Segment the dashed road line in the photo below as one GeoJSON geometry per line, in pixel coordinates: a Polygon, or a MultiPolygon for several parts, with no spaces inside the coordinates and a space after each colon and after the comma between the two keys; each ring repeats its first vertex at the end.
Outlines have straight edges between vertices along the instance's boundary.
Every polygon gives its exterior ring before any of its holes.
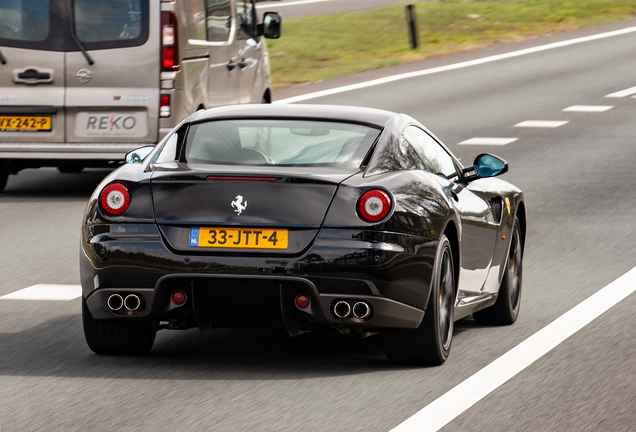
{"type": "Polygon", "coordinates": [[[518,140],[518,138],[505,138],[483,137],[476,137],[457,143],[460,145],[494,145],[501,146],[506,145],[518,140]]]}
{"type": "Polygon", "coordinates": [[[64,285],[38,284],[0,297],[0,300],[37,300],[60,301],[69,301],[81,297],[82,294],[81,285],[64,285]]]}
{"type": "Polygon", "coordinates": [[[629,96],[636,94],[636,87],[632,87],[627,89],[612,93],[605,96],[607,98],[621,98],[629,96]]]}
{"type": "Polygon", "coordinates": [[[614,106],[600,105],[575,105],[564,109],[561,111],[568,112],[604,112],[614,108],[614,106]]]}
{"type": "Polygon", "coordinates": [[[559,127],[568,123],[570,121],[553,121],[533,120],[529,120],[514,125],[514,127],[521,127],[544,128],[554,128],[559,127]]]}
{"type": "Polygon", "coordinates": [[[472,406],[549,352],[554,348],[634,292],[636,288],[636,267],[605,287],[548,325],[436,400],[396,427],[390,432],[436,432],[472,406]]]}

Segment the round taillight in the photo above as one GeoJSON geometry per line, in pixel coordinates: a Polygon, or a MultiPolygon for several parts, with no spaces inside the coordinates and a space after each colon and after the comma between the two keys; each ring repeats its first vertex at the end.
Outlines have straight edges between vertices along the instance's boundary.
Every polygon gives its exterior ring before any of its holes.
{"type": "Polygon", "coordinates": [[[184,304],[186,302],[187,298],[185,293],[181,291],[175,291],[172,295],[172,301],[175,305],[180,306],[184,304]]]}
{"type": "Polygon", "coordinates": [[[296,306],[300,309],[306,309],[310,304],[310,300],[307,296],[303,295],[299,295],[296,299],[296,306]]]}
{"type": "Polygon", "coordinates": [[[390,212],[392,208],[392,201],[390,195],[385,191],[378,189],[374,189],[366,192],[360,197],[358,208],[361,219],[368,222],[375,222],[380,221],[386,217],[390,212]]]}
{"type": "Polygon", "coordinates": [[[105,211],[113,215],[118,215],[123,213],[130,205],[130,195],[128,190],[122,183],[114,183],[109,185],[102,191],[100,201],[105,211]]]}

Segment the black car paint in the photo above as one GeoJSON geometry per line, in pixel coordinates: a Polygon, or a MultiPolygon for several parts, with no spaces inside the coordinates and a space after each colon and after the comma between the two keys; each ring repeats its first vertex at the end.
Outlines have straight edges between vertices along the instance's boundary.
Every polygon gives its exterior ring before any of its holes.
{"type": "Polygon", "coordinates": [[[297,106],[272,109],[266,112],[256,108],[228,108],[195,114],[184,122],[248,116],[322,118],[330,120],[340,117],[383,127],[368,165],[358,173],[311,172],[277,167],[193,167],[180,163],[152,167],[154,152],[144,164],[127,164],[107,177],[90,199],[83,223],[80,269],[84,297],[93,316],[99,319],[147,319],[176,322],[175,326],[196,324],[201,328],[282,322],[292,335],[312,328],[341,326],[369,330],[418,327],[429,299],[430,281],[438,239],[445,231],[454,241],[457,276],[481,270],[484,284],[464,287],[460,276],[458,298],[493,293],[478,305],[456,306],[456,320],[495,302],[506,256],[509,240],[515,213],[522,219],[522,234],[525,239],[525,209],[521,190],[499,179],[480,179],[467,184],[461,176],[453,183],[425,171],[400,140],[401,132],[407,124],[418,124],[408,116],[373,110],[330,110],[314,107],[299,110],[297,106]],[[192,249],[185,242],[190,226],[229,226],[237,221],[227,199],[245,189],[256,193],[252,199],[259,208],[259,216],[241,224],[247,226],[284,225],[301,239],[291,251],[192,249]],[[329,211],[318,213],[317,208],[299,203],[302,193],[285,200],[285,194],[277,195],[279,202],[270,204],[255,182],[224,180],[218,190],[226,200],[214,201],[180,219],[178,211],[192,206],[191,193],[176,193],[170,186],[190,190],[203,187],[197,193],[202,199],[216,187],[207,177],[247,174],[277,177],[276,186],[316,188],[329,211]],[[395,201],[394,211],[384,222],[373,224],[362,221],[356,214],[356,201],[364,191],[377,186],[389,192],[395,201]],[[125,184],[131,192],[131,206],[121,216],[109,216],[99,204],[100,189],[115,181],[125,184]],[[375,312],[369,320],[339,320],[331,314],[332,301],[338,298],[364,299],[370,302],[375,312]],[[145,302],[143,311],[114,312],[106,307],[106,297],[112,292],[137,293],[145,302]],[[231,301],[226,292],[239,289],[243,301],[212,314],[206,312],[216,300],[231,301]],[[194,299],[179,309],[170,303],[170,293],[178,288],[194,299]],[[312,306],[303,312],[293,306],[293,299],[301,293],[312,298],[312,306]],[[480,208],[471,215],[470,200],[481,196],[480,208]],[[281,209],[294,208],[293,216],[281,220],[281,209]],[[157,201],[165,200],[161,217],[156,219],[157,201]],[[279,305],[275,312],[263,314],[261,307],[279,305]],[[261,299],[259,286],[270,293],[261,299]],[[197,301],[215,290],[213,298],[197,301]],[[502,203],[508,198],[511,210],[502,203]],[[227,206],[225,214],[217,203],[227,206]],[[214,214],[214,218],[205,219],[207,213],[214,214]]]}

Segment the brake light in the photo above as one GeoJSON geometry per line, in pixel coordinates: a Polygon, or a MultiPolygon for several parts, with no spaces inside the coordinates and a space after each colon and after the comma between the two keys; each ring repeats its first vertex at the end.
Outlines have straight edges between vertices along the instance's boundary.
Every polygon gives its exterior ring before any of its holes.
{"type": "Polygon", "coordinates": [[[176,17],[174,13],[167,11],[163,11],[161,16],[162,36],[162,71],[175,71],[179,70],[178,49],[178,34],[176,17]]]}
{"type": "Polygon", "coordinates": [[[130,204],[131,200],[128,189],[122,183],[113,183],[104,188],[100,196],[100,201],[105,211],[112,215],[119,215],[126,211],[130,204]]]}
{"type": "Polygon", "coordinates": [[[378,189],[374,189],[366,192],[362,195],[359,201],[358,206],[359,217],[366,222],[377,222],[383,220],[391,212],[393,204],[390,195],[385,191],[378,189]]]}

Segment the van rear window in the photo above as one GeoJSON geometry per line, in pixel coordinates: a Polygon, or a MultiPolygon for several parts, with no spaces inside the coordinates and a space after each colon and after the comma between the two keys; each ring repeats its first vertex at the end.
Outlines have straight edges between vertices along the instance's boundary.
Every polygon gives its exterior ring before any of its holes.
{"type": "Polygon", "coordinates": [[[80,50],[73,38],[73,31],[88,50],[119,48],[141,46],[148,40],[149,24],[149,0],[0,0],[0,46],[39,50],[75,52],[80,50]]]}
{"type": "Polygon", "coordinates": [[[148,13],[147,0],[74,0],[74,16],[76,33],[80,40],[86,44],[87,49],[113,48],[142,45],[147,38],[147,17],[148,13]]]}
{"type": "Polygon", "coordinates": [[[0,3],[0,38],[18,41],[42,41],[47,38],[49,31],[50,0],[2,0],[0,3]]]}

